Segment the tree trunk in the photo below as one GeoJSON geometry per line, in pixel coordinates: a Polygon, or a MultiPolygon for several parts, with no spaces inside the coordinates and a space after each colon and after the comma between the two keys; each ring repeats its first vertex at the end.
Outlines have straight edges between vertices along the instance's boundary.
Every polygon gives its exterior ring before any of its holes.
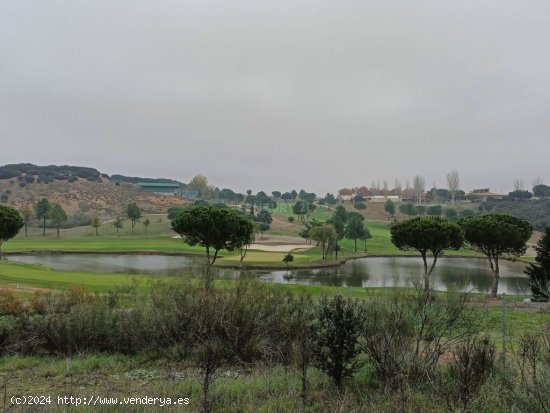
{"type": "Polygon", "coordinates": [[[422,253],[422,257],[424,266],[424,287],[426,291],[429,291],[430,286],[429,279],[428,265],[427,264],[426,253],[422,253]]]}
{"type": "Polygon", "coordinates": [[[46,219],[44,216],[43,221],[43,236],[45,236],[46,224],[46,219]]]}
{"type": "Polygon", "coordinates": [[[57,225],[57,238],[59,238],[59,236],[60,230],[59,225],[57,225]]]}
{"type": "Polygon", "coordinates": [[[98,236],[98,228],[97,227],[95,228],[96,232],[96,236],[98,236]]]}
{"type": "Polygon", "coordinates": [[[28,225],[26,221],[25,224],[25,237],[28,237],[28,225]]]}
{"type": "Polygon", "coordinates": [[[428,273],[428,276],[430,276],[434,270],[438,257],[439,256],[434,256],[434,260],[433,260],[432,264],[428,273]]]}
{"type": "Polygon", "coordinates": [[[492,297],[495,298],[497,297],[499,282],[500,276],[499,272],[499,268],[498,257],[494,257],[494,268],[492,265],[493,274],[493,278],[494,276],[491,294],[492,297]]]}
{"type": "Polygon", "coordinates": [[[212,355],[208,349],[207,359],[204,367],[202,388],[203,388],[202,413],[208,413],[211,411],[210,408],[209,391],[212,379],[213,369],[211,363],[211,359],[212,355]]]}
{"type": "Polygon", "coordinates": [[[1,249],[3,242],[2,238],[1,240],[0,238],[0,260],[2,258],[1,255],[1,249]]]}
{"type": "Polygon", "coordinates": [[[357,238],[354,239],[355,245],[355,252],[357,252],[357,238]]]}

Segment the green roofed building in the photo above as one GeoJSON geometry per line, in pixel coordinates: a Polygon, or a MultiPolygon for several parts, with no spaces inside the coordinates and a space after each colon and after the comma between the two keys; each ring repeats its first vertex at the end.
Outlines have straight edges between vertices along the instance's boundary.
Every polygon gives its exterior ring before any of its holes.
{"type": "Polygon", "coordinates": [[[157,183],[141,182],[137,182],[136,185],[146,192],[159,194],[166,195],[171,195],[178,196],[180,193],[180,188],[179,183],[157,183]]]}

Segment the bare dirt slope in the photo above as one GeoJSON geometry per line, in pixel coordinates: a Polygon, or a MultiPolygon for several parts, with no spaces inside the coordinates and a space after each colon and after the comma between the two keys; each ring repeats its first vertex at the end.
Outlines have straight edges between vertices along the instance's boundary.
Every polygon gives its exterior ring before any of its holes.
{"type": "Polygon", "coordinates": [[[6,179],[0,180],[0,193],[8,195],[7,204],[20,207],[26,204],[35,204],[39,199],[46,198],[51,203],[60,203],[70,216],[79,212],[91,215],[99,215],[105,217],[112,217],[124,211],[128,203],[135,202],[146,213],[165,213],[167,209],[173,206],[184,206],[185,201],[174,196],[145,193],[134,185],[114,182],[107,178],[103,178],[99,181],[91,181],[80,178],[76,182],[56,181],[49,183],[30,183],[23,187],[14,179],[6,179]]]}

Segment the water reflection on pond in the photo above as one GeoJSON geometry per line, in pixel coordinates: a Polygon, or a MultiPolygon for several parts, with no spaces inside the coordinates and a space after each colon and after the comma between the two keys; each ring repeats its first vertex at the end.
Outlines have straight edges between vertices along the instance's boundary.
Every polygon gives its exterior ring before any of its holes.
{"type": "MultiPolygon", "coordinates": [[[[321,269],[286,270],[249,270],[242,273],[249,277],[256,277],[267,282],[350,287],[398,287],[411,286],[414,280],[420,280],[423,269],[421,259],[410,257],[372,257],[349,261],[341,266],[321,269]]],[[[199,258],[184,256],[103,254],[39,254],[29,255],[9,256],[12,261],[41,264],[56,270],[156,275],[170,275],[181,276],[199,272],[203,261],[199,258]]],[[[454,289],[490,293],[493,280],[488,261],[480,258],[440,258],[431,277],[432,286],[439,290],[454,289]]],[[[502,261],[500,266],[501,274],[499,293],[517,294],[528,293],[527,279],[523,274],[524,264],[517,262],[502,261]]],[[[238,278],[241,274],[240,270],[215,268],[216,276],[224,278],[238,278]]]]}
{"type": "MultiPolygon", "coordinates": [[[[343,266],[324,269],[306,270],[282,271],[274,271],[259,278],[268,281],[282,283],[351,287],[406,287],[422,280],[423,267],[421,258],[405,257],[373,257],[347,261],[343,266]]],[[[431,276],[431,285],[438,290],[455,289],[461,291],[472,291],[490,294],[493,280],[488,260],[479,258],[440,258],[434,271],[431,276]]],[[[522,274],[526,264],[518,262],[502,261],[500,265],[501,277],[499,285],[499,293],[520,294],[529,292],[527,278],[522,274]]]]}

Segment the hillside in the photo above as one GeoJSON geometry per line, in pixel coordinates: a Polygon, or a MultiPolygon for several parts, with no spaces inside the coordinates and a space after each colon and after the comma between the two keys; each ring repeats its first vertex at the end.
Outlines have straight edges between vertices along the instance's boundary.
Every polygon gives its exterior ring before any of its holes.
{"type": "Polygon", "coordinates": [[[170,195],[158,195],[145,192],[130,183],[120,182],[125,176],[119,175],[116,181],[94,169],[67,166],[59,167],[54,166],[42,167],[26,164],[0,166],[0,199],[0,203],[20,207],[27,204],[35,204],[39,199],[46,198],[52,203],[58,202],[66,210],[72,225],[86,225],[91,217],[98,215],[104,219],[109,219],[123,212],[127,204],[135,201],[145,213],[165,213],[169,207],[185,205],[185,201],[170,195]]]}
{"type": "Polygon", "coordinates": [[[483,204],[483,209],[487,212],[504,213],[525,219],[531,223],[536,230],[543,231],[545,227],[550,226],[550,199],[538,199],[540,200],[518,201],[506,200],[487,202],[483,204]]]}

